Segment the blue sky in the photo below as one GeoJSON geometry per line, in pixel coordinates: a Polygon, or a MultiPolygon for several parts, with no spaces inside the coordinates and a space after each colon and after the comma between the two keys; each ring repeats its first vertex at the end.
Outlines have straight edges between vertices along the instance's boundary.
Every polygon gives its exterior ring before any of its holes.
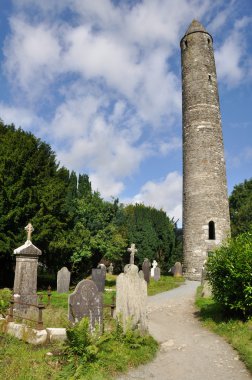
{"type": "Polygon", "coordinates": [[[123,202],[140,202],[163,209],[172,217],[181,221],[182,201],[182,152],[180,48],[179,43],[192,19],[197,18],[213,36],[221,107],[229,194],[235,185],[251,177],[252,151],[252,0],[148,0],[136,1],[116,0],[0,0],[0,54],[1,66],[0,117],[6,123],[13,123],[34,134],[51,145],[61,164],[72,170],[89,175],[94,190],[98,189],[104,198],[118,197],[123,202]]]}

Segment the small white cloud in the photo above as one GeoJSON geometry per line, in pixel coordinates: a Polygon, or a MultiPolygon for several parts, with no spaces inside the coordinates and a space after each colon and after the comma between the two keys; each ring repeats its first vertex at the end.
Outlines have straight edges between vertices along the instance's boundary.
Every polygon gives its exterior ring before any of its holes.
{"type": "Polygon", "coordinates": [[[168,142],[164,141],[161,142],[159,148],[161,154],[164,155],[164,156],[169,154],[170,153],[179,149],[181,149],[182,145],[182,139],[177,137],[172,137],[168,142]]]}
{"type": "Polygon", "coordinates": [[[167,214],[170,218],[174,218],[174,222],[178,220],[182,223],[182,176],[177,172],[172,172],[167,174],[166,178],[160,181],[149,181],[143,185],[138,194],[137,194],[131,199],[122,200],[123,203],[143,203],[147,206],[151,206],[159,209],[163,209],[167,214]]]}

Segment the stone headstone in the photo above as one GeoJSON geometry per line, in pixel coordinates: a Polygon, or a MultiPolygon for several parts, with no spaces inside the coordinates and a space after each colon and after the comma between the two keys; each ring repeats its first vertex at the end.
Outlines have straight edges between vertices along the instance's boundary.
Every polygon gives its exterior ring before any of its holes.
{"type": "Polygon", "coordinates": [[[134,257],[137,252],[137,250],[135,246],[136,245],[132,243],[130,248],[128,248],[128,252],[130,252],[130,264],[134,264],[134,257]]]}
{"type": "Polygon", "coordinates": [[[203,286],[201,296],[204,298],[208,298],[212,297],[212,288],[208,280],[205,280],[203,286]]]}
{"type": "Polygon", "coordinates": [[[176,262],[173,268],[173,276],[176,277],[181,277],[182,275],[182,266],[180,262],[176,262]]]}
{"type": "Polygon", "coordinates": [[[207,276],[206,263],[207,261],[205,260],[202,267],[201,283],[201,285],[204,285],[204,283],[206,280],[207,276]]]}
{"type": "Polygon", "coordinates": [[[89,319],[89,324],[91,332],[93,332],[97,324],[102,331],[103,317],[103,296],[98,290],[96,285],[93,281],[89,280],[81,280],[77,285],[73,293],[69,296],[68,301],[68,320],[74,324],[80,322],[81,318],[88,317],[89,319]]]}
{"type": "MultiPolygon", "coordinates": [[[[33,304],[37,305],[37,277],[38,257],[43,253],[36,246],[32,244],[31,239],[31,235],[33,228],[30,222],[25,228],[27,232],[27,240],[25,244],[14,250],[14,254],[16,257],[16,263],[14,283],[14,300],[20,302],[29,304],[33,304]]],[[[14,304],[14,309],[17,310],[20,316],[25,314],[32,309],[26,305],[22,305],[14,304]]]]}
{"type": "Polygon", "coordinates": [[[150,269],[151,265],[148,259],[146,258],[145,258],[143,263],[142,266],[142,270],[144,274],[144,278],[147,283],[149,283],[150,279],[150,269]]]}
{"type": "Polygon", "coordinates": [[[96,285],[98,289],[99,292],[104,292],[106,276],[106,266],[105,269],[103,268],[92,269],[92,280],[96,285]]]}
{"type": "Polygon", "coordinates": [[[155,281],[159,281],[160,279],[160,274],[161,276],[160,269],[157,265],[157,267],[155,267],[154,272],[154,279],[155,281]]]}
{"type": "Polygon", "coordinates": [[[113,272],[114,268],[112,263],[111,262],[108,268],[108,272],[109,274],[113,274],[113,272]]]}
{"type": "Polygon", "coordinates": [[[57,276],[57,292],[60,293],[66,293],[69,291],[70,279],[71,274],[66,267],[63,267],[58,271],[57,276]]]}
{"type": "Polygon", "coordinates": [[[154,273],[155,269],[156,268],[158,264],[156,260],[153,260],[151,270],[151,277],[154,277],[154,273]]]}
{"type": "Polygon", "coordinates": [[[116,284],[116,316],[122,324],[124,332],[125,331],[130,328],[133,329],[137,328],[143,331],[147,330],[147,315],[146,311],[147,297],[147,284],[143,277],[138,273],[138,267],[132,264],[127,264],[124,269],[124,273],[122,273],[117,277],[116,284]]]}

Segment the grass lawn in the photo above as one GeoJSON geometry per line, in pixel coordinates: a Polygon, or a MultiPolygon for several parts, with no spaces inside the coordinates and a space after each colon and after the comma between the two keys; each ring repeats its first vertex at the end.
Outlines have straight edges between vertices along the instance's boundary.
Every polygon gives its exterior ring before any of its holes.
{"type": "Polygon", "coordinates": [[[229,317],[220,305],[216,303],[213,299],[209,298],[202,298],[201,295],[202,286],[197,289],[196,301],[196,305],[199,309],[199,315],[203,325],[226,339],[237,351],[240,357],[244,362],[252,374],[252,319],[245,321],[240,320],[229,317]]]}
{"type": "MultiPolygon", "coordinates": [[[[121,372],[126,371],[130,368],[147,362],[153,359],[158,349],[158,344],[153,338],[148,335],[144,336],[137,336],[130,333],[125,335],[121,332],[117,334],[117,327],[115,321],[106,319],[104,323],[105,325],[105,334],[102,338],[100,344],[98,339],[89,350],[96,352],[94,361],[85,361],[85,358],[72,356],[67,356],[64,352],[62,345],[58,344],[41,347],[37,347],[30,345],[4,334],[0,334],[0,380],[10,380],[14,379],[19,380],[41,380],[47,379],[51,380],[66,379],[109,380],[121,372]],[[52,356],[47,355],[48,352],[53,352],[52,356]]],[[[69,293],[59,294],[55,291],[51,291],[50,303],[43,312],[44,327],[68,327],[67,313],[69,293]]],[[[168,276],[161,276],[160,281],[155,282],[152,278],[148,287],[148,295],[152,295],[172,289],[180,285],[185,281],[181,278],[175,278],[168,276]]],[[[111,304],[115,295],[116,276],[107,274],[104,297],[104,304],[111,304]]],[[[47,305],[47,292],[42,290],[39,294],[43,294],[43,302],[47,305]]],[[[110,308],[105,308],[106,315],[110,315],[110,308]]]]}

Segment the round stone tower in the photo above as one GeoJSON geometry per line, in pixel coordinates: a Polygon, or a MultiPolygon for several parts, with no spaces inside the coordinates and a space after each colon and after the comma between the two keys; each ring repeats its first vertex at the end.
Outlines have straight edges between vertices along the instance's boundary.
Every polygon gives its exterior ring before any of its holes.
{"type": "Polygon", "coordinates": [[[198,21],[193,20],[181,41],[182,79],[183,135],[183,264],[183,270],[186,277],[193,280],[201,280],[202,267],[209,253],[230,234],[230,224],[223,142],[217,80],[213,48],[213,38],[198,21]]]}

